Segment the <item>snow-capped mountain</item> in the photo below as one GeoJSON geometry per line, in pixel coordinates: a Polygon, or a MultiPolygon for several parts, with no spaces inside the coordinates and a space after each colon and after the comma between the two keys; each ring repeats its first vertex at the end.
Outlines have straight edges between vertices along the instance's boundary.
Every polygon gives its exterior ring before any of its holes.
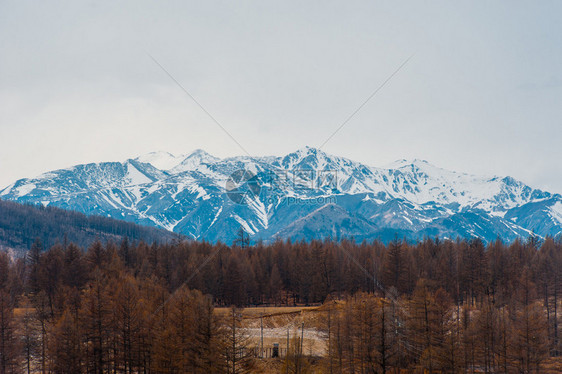
{"type": "Polygon", "coordinates": [[[81,165],[46,173],[35,178],[21,179],[0,191],[0,198],[14,201],[57,206],[90,214],[99,214],[164,228],[201,240],[231,242],[241,226],[256,240],[331,238],[379,239],[386,241],[398,236],[419,239],[424,237],[461,238],[480,237],[487,241],[499,237],[508,241],[533,234],[543,236],[562,234],[562,196],[532,188],[510,177],[482,177],[442,169],[422,160],[400,160],[383,168],[371,167],[345,158],[327,154],[317,149],[307,147],[282,157],[235,157],[220,159],[200,150],[187,155],[175,156],[166,152],[154,152],[121,162],[110,162],[81,165]]]}

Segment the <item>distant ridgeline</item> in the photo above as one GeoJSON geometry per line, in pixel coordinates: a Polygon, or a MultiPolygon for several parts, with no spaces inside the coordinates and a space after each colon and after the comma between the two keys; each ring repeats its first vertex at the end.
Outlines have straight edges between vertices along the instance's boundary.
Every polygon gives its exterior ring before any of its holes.
{"type": "Polygon", "coordinates": [[[160,228],[182,234],[191,239],[232,244],[241,226],[253,242],[274,243],[277,239],[299,241],[353,239],[358,242],[378,240],[387,243],[397,237],[417,241],[427,237],[453,240],[479,238],[489,243],[499,237],[506,242],[535,235],[542,239],[562,234],[562,195],[536,189],[510,177],[480,176],[442,169],[423,160],[401,160],[384,167],[374,167],[308,147],[280,157],[251,157],[243,156],[220,159],[200,150],[188,155],[176,156],[163,152],[152,153],[121,162],[105,162],[85,164],[48,172],[35,177],[21,179],[0,190],[0,196],[3,200],[52,206],[80,212],[89,215],[93,214],[160,228]]]}
{"type": "Polygon", "coordinates": [[[54,207],[46,207],[0,200],[0,249],[13,249],[16,253],[29,249],[36,239],[40,240],[44,248],[48,248],[57,243],[72,242],[84,248],[97,240],[104,242],[112,240],[117,242],[126,237],[132,241],[137,241],[165,243],[181,237],[179,235],[161,229],[143,226],[132,223],[95,215],[87,216],[83,214],[54,207]]]}

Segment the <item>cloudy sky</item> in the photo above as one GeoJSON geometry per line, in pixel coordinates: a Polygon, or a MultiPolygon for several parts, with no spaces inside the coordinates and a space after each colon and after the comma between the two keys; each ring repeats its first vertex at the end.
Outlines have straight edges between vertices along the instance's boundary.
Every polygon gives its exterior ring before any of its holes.
{"type": "Polygon", "coordinates": [[[323,147],[324,151],[379,167],[401,158],[419,158],[448,169],[488,175],[510,175],[533,186],[562,194],[562,1],[399,2],[393,1],[235,1],[167,2],[126,1],[100,2],[1,1],[0,11],[0,188],[20,178],[80,163],[121,160],[159,149],[179,154],[201,148],[219,157],[245,154],[149,57],[153,57],[253,155],[283,155],[306,145],[319,147],[410,55],[414,57],[323,147]]]}

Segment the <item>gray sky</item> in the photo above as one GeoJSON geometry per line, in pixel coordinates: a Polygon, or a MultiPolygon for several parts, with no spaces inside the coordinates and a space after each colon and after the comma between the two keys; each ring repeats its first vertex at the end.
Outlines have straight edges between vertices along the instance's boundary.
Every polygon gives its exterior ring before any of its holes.
{"type": "Polygon", "coordinates": [[[153,2],[139,1],[92,2],[0,1],[0,186],[53,169],[89,162],[119,160],[156,150],[185,154],[199,147],[219,157],[240,155],[244,152],[185,95],[146,54],[151,54],[253,155],[283,155],[306,145],[319,146],[409,55],[416,55],[323,149],[377,167],[401,158],[421,158],[448,169],[481,174],[510,175],[535,187],[562,193],[562,1],[493,1],[444,2],[349,1],[255,1],[153,2]]]}

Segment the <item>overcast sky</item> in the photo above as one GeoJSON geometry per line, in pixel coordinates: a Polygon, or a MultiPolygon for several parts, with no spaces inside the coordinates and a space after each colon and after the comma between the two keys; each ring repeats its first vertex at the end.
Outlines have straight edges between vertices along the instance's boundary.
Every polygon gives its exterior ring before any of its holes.
{"type": "Polygon", "coordinates": [[[179,154],[201,148],[219,157],[245,154],[148,56],[156,58],[252,155],[283,155],[306,145],[319,147],[410,55],[415,55],[324,147],[327,152],[379,167],[401,158],[419,158],[448,169],[486,175],[510,175],[535,187],[562,194],[562,1],[417,1],[413,2],[381,1],[199,1],[113,1],[103,5],[98,2],[0,1],[0,188],[22,177],[33,177],[43,172],[81,163],[122,160],[159,149],[179,154]]]}

